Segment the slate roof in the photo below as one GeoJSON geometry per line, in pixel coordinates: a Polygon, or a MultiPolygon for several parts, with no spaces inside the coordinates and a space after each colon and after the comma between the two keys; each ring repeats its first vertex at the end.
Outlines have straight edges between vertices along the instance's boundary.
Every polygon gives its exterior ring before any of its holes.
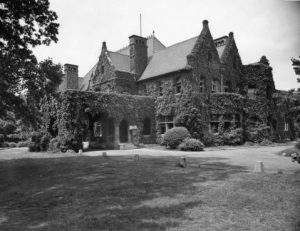
{"type": "MultiPolygon", "coordinates": [[[[151,36],[147,37],[147,56],[149,57],[153,56],[154,53],[166,48],[155,36],[151,36]]],[[[119,53],[124,54],[129,56],[129,46],[127,46],[123,48],[115,52],[119,53]]]]}
{"type": "Polygon", "coordinates": [[[122,53],[113,52],[109,51],[109,56],[111,59],[112,63],[116,69],[117,71],[130,72],[130,59],[128,55],[120,54],[122,53]]]}
{"type": "Polygon", "coordinates": [[[90,81],[92,74],[96,71],[97,63],[92,67],[92,68],[83,78],[82,84],[79,86],[79,90],[82,91],[87,91],[89,86],[90,81]]]}
{"type": "Polygon", "coordinates": [[[138,80],[140,81],[168,73],[186,68],[187,61],[186,58],[188,54],[190,54],[195,44],[198,37],[198,36],[192,38],[179,43],[173,45],[154,54],[151,60],[147,66],[140,79],[138,80]]]}

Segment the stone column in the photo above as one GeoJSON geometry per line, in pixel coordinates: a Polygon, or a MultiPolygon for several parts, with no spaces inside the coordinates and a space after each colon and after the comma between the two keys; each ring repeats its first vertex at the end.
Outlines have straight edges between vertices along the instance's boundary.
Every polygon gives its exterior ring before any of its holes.
{"type": "Polygon", "coordinates": [[[114,140],[114,148],[117,149],[119,148],[120,141],[119,132],[119,122],[116,121],[114,124],[115,133],[114,140]]]}

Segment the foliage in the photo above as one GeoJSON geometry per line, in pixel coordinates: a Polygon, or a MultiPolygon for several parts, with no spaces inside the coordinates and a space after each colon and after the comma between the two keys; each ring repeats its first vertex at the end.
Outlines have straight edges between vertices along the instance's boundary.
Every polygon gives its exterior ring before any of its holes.
{"type": "Polygon", "coordinates": [[[50,139],[52,138],[50,134],[48,133],[44,134],[41,138],[39,143],[40,145],[40,151],[47,151],[49,146],[50,139]]]}
{"type": "Polygon", "coordinates": [[[211,95],[210,103],[211,105],[211,113],[214,114],[223,114],[221,115],[227,114],[242,113],[243,111],[244,104],[245,98],[239,94],[233,93],[223,92],[219,92],[221,93],[215,93],[211,95]]]}
{"type": "Polygon", "coordinates": [[[27,103],[37,102],[38,97],[33,101],[31,95],[44,86],[45,81],[40,70],[43,66],[39,66],[36,58],[30,49],[35,46],[43,44],[49,45],[51,41],[57,42],[58,26],[56,22],[57,16],[55,12],[49,10],[49,4],[48,0],[26,1],[19,0],[13,1],[5,0],[1,2],[0,13],[1,17],[0,24],[0,106],[0,118],[7,118],[11,112],[15,114],[16,118],[21,118],[37,127],[35,117],[36,111],[34,106],[27,105],[27,103]]]}
{"type": "Polygon", "coordinates": [[[238,145],[242,144],[243,140],[243,133],[241,128],[236,128],[238,129],[233,129],[225,132],[222,134],[224,143],[226,145],[238,145]]]}
{"type": "Polygon", "coordinates": [[[0,143],[3,143],[4,141],[4,135],[2,134],[0,134],[0,143]]]}
{"type": "Polygon", "coordinates": [[[7,142],[2,142],[4,143],[0,143],[0,147],[5,148],[9,147],[9,143],[7,142]]]}
{"type": "Polygon", "coordinates": [[[18,145],[14,142],[8,142],[9,147],[12,148],[16,147],[18,145]]]}
{"type": "Polygon", "coordinates": [[[60,146],[59,142],[57,138],[52,138],[49,143],[49,151],[53,152],[54,153],[59,152],[60,150],[60,146]]]}
{"type": "Polygon", "coordinates": [[[164,134],[163,143],[168,147],[172,149],[177,148],[178,145],[185,139],[191,137],[191,136],[188,130],[184,127],[175,127],[169,130],[164,134]]]}
{"type": "Polygon", "coordinates": [[[40,150],[40,145],[41,139],[43,135],[41,132],[33,132],[31,135],[30,141],[31,140],[28,145],[30,153],[31,152],[39,152],[40,150]]]}
{"type": "Polygon", "coordinates": [[[248,128],[246,132],[246,140],[249,141],[256,143],[259,143],[266,139],[268,139],[270,136],[270,127],[268,126],[260,126],[258,127],[248,128]]]}
{"type": "Polygon", "coordinates": [[[19,147],[28,147],[29,141],[21,141],[17,143],[16,146],[19,147]]]}
{"type": "MultiPolygon", "coordinates": [[[[82,92],[69,90],[59,94],[58,97],[51,96],[44,99],[41,107],[43,112],[44,126],[45,130],[54,136],[56,132],[61,151],[67,151],[68,149],[72,149],[77,152],[82,148],[82,142],[87,138],[88,134],[84,133],[88,130],[86,123],[92,124],[103,118],[113,118],[113,124],[119,124],[124,119],[128,124],[137,125],[138,128],[143,128],[143,120],[148,117],[154,125],[154,99],[150,97],[130,95],[122,95],[113,93],[91,92],[82,92]]],[[[151,130],[155,130],[152,126],[151,130]]],[[[134,140],[133,142],[139,143],[134,140]]]]}
{"type": "Polygon", "coordinates": [[[203,151],[204,146],[202,142],[196,139],[192,138],[187,138],[179,145],[179,149],[183,151],[203,151]]]}
{"type": "MultiPolygon", "coordinates": [[[[300,59],[298,59],[293,58],[291,59],[293,68],[296,74],[296,75],[300,75],[300,59]]],[[[299,83],[300,81],[299,77],[298,79],[297,79],[299,83]]],[[[300,58],[300,56],[298,57],[300,58]]]]}

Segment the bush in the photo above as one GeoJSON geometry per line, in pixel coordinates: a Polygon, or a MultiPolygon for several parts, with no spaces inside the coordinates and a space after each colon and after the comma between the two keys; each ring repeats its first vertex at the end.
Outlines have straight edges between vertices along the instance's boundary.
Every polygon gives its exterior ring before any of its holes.
{"type": "Polygon", "coordinates": [[[63,136],[59,136],[58,140],[60,144],[60,149],[62,152],[66,152],[69,149],[71,149],[78,153],[79,149],[82,149],[82,142],[78,141],[74,135],[61,135],[63,136]]]}
{"type": "Polygon", "coordinates": [[[187,138],[179,145],[179,149],[183,151],[203,151],[204,146],[202,142],[196,139],[192,138],[187,138]]]}
{"type": "Polygon", "coordinates": [[[40,145],[40,150],[43,151],[47,151],[49,147],[49,143],[51,138],[51,135],[49,133],[45,133],[47,134],[44,134],[41,138],[39,145],[40,145]]]}
{"type": "Polygon", "coordinates": [[[240,128],[236,128],[238,129],[234,129],[227,132],[223,133],[223,140],[225,145],[238,145],[242,144],[243,140],[243,136],[242,129],[240,128]]]}
{"type": "Polygon", "coordinates": [[[0,147],[5,148],[9,147],[9,143],[7,142],[2,142],[4,143],[0,143],[0,147]]]}
{"type": "Polygon", "coordinates": [[[32,132],[31,135],[31,141],[36,143],[40,143],[40,141],[43,135],[41,134],[43,133],[37,132],[32,132]]]}
{"type": "Polygon", "coordinates": [[[16,146],[19,147],[27,147],[29,142],[30,141],[21,141],[17,143],[16,146]]]}
{"type": "Polygon", "coordinates": [[[60,144],[57,138],[52,138],[49,142],[49,146],[48,150],[54,153],[57,152],[61,151],[60,150],[60,144]]]}
{"type": "Polygon", "coordinates": [[[202,137],[203,142],[206,147],[215,146],[215,137],[214,135],[210,133],[206,133],[205,135],[204,133],[203,139],[202,137]]]}
{"type": "Polygon", "coordinates": [[[259,143],[266,139],[268,139],[270,136],[270,127],[268,126],[260,126],[262,127],[252,128],[248,130],[247,129],[246,136],[246,140],[249,141],[256,143],[259,143]]]}
{"type": "Polygon", "coordinates": [[[28,146],[29,150],[29,152],[39,152],[40,150],[40,145],[38,143],[34,142],[29,142],[28,146]]]}
{"type": "Polygon", "coordinates": [[[13,148],[17,146],[15,142],[9,142],[8,144],[10,148],[13,148]]]}
{"type": "Polygon", "coordinates": [[[188,130],[184,127],[174,127],[166,132],[163,139],[163,143],[168,147],[173,149],[178,147],[177,146],[185,139],[188,138],[192,137],[191,136],[188,130]]]}

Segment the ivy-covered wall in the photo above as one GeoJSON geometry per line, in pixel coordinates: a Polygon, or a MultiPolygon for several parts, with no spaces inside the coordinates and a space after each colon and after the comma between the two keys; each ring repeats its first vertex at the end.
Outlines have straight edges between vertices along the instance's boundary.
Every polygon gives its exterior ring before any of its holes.
{"type": "Polygon", "coordinates": [[[42,108],[44,113],[45,123],[46,129],[54,136],[57,134],[59,140],[63,148],[68,149],[80,149],[82,142],[86,139],[93,139],[93,136],[85,136],[89,134],[86,130],[90,128],[92,123],[99,121],[109,122],[112,121],[114,131],[112,133],[114,137],[112,145],[117,148],[120,142],[120,125],[122,121],[126,121],[130,141],[135,144],[143,143],[143,133],[144,126],[143,122],[147,117],[150,121],[151,127],[151,134],[145,137],[146,141],[154,143],[155,141],[155,114],[154,99],[150,97],[142,96],[124,95],[112,93],[89,92],[71,91],[65,91],[56,98],[50,98],[45,101],[42,108]],[[129,130],[130,126],[137,126],[131,131],[129,130]]]}

